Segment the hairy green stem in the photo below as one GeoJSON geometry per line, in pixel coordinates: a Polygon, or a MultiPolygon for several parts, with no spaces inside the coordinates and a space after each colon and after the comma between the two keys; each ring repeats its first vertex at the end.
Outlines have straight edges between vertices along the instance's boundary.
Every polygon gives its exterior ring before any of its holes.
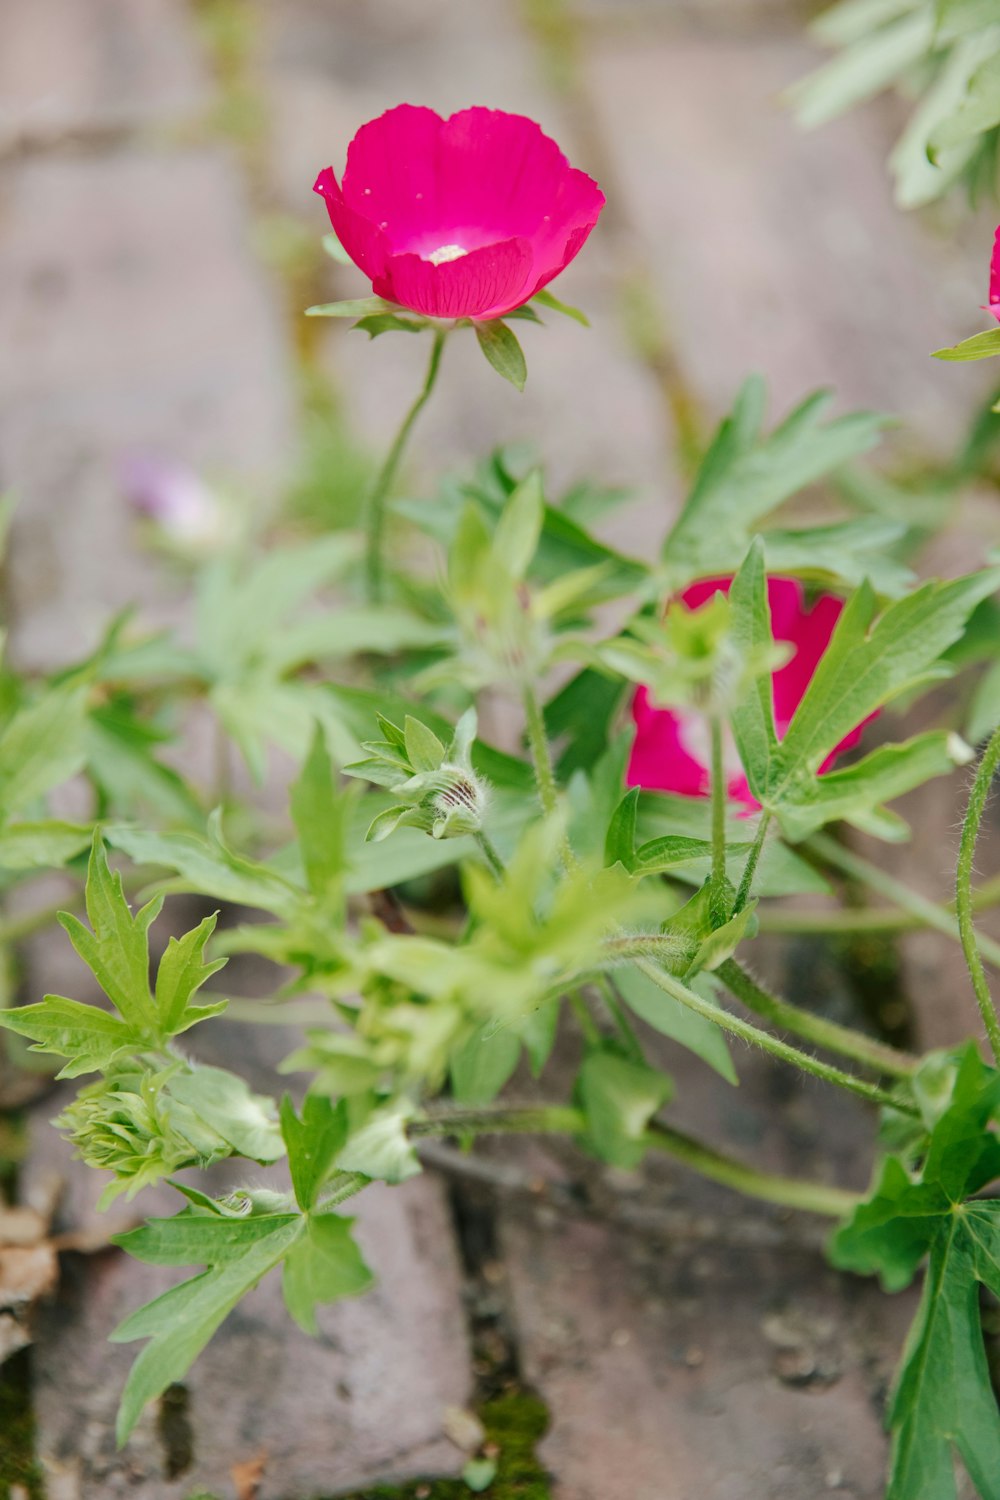
{"type": "Polygon", "coordinates": [[[769,810],[765,809],[761,813],[755,837],[748,855],[738,890],[732,915],[736,916],[745,908],[750,897],[754,879],[772,816],[769,810]]]}
{"type": "Polygon", "coordinates": [[[475,836],[476,841],[487,862],[495,875],[499,878],[503,877],[505,873],[504,863],[492,842],[483,830],[478,830],[475,836]]]}
{"type": "Polygon", "coordinates": [[[532,684],[525,684],[523,691],[523,704],[525,713],[527,742],[534,770],[539,799],[545,816],[550,817],[556,812],[558,805],[558,790],[541,707],[532,684]]]}
{"type": "MultiPolygon", "coordinates": [[[[660,1122],[653,1122],[643,1134],[643,1143],[649,1148],[668,1153],[703,1175],[753,1198],[839,1219],[850,1213],[860,1200],[857,1195],[834,1187],[761,1172],[660,1122]]],[[[410,1137],[449,1135],[519,1133],[585,1135],[588,1125],[583,1111],[563,1105],[497,1105],[481,1107],[437,1109],[408,1123],[410,1137]]]]}
{"type": "Polygon", "coordinates": [[[723,758],[723,726],[719,715],[713,714],[710,720],[711,748],[711,902],[712,919],[716,927],[723,925],[729,917],[726,894],[726,837],[725,828],[727,800],[723,758]]]}
{"type": "MultiPolygon", "coordinates": [[[[524,683],[522,694],[526,725],[526,735],[540,803],[546,817],[552,817],[558,810],[558,788],[544,721],[544,715],[532,683],[524,683]]],[[[564,868],[568,871],[575,866],[576,860],[568,839],[565,835],[561,841],[561,857],[564,868]]]]}
{"type": "Polygon", "coordinates": [[[918,1059],[866,1035],[805,1010],[767,990],[732,958],[719,966],[715,974],[740,1001],[762,1019],[790,1031],[815,1045],[840,1054],[879,1072],[902,1078],[909,1076],[918,1065],[918,1059]]]}
{"type": "Polygon", "coordinates": [[[395,479],[402,456],[416,420],[432,393],[437,377],[446,334],[445,329],[436,329],[426,376],[420,392],[405,416],[367,498],[365,510],[365,523],[367,538],[366,571],[369,599],[374,603],[381,602],[383,579],[383,543],[386,501],[395,479]]]}
{"type": "Polygon", "coordinates": [[[979,830],[994,775],[1000,763],[1000,728],[992,736],[977,768],[962,828],[957,866],[955,906],[960,939],[977,1001],[995,1061],[1000,1066],[1000,1023],[985,975],[973,919],[972,892],[971,884],[974,858],[979,830]]]}
{"type": "Polygon", "coordinates": [[[710,1179],[753,1198],[834,1218],[842,1218],[852,1213],[862,1199],[857,1194],[831,1186],[766,1173],[723,1154],[660,1122],[652,1122],[646,1133],[646,1141],[652,1148],[666,1152],[710,1179]]]}
{"type": "Polygon", "coordinates": [[[614,1023],[625,1048],[635,1060],[642,1062],[644,1058],[642,1046],[628,1016],[624,1001],[617,987],[609,975],[601,975],[598,985],[609,1013],[614,1023]]]}
{"type": "MultiPolygon", "coordinates": [[[[760,930],[779,934],[880,935],[887,935],[925,929],[928,924],[922,915],[896,906],[885,906],[855,910],[845,909],[813,911],[791,907],[764,908],[758,915],[760,930]]],[[[1000,877],[984,882],[970,893],[973,912],[992,908],[1000,902],[1000,877]]],[[[955,905],[953,901],[940,905],[939,910],[947,915],[954,915],[955,905]]],[[[990,959],[989,945],[979,941],[985,958],[990,959]]]]}
{"type": "Polygon", "coordinates": [[[915,1107],[886,1090],[858,1078],[795,1048],[699,995],[668,973],[646,959],[636,958],[636,965],[652,982],[677,1001],[736,1037],[815,1077],[838,1086],[874,1104],[891,1107],[903,1113],[918,1114],[915,1107]]]}
{"type": "MultiPolygon", "coordinates": [[[[807,846],[829,865],[894,901],[922,925],[961,941],[958,919],[948,909],[921,895],[863,858],[844,848],[828,835],[815,835],[807,841],[807,846]]],[[[979,953],[1000,967],[1000,944],[985,937],[976,937],[979,953]]]]}

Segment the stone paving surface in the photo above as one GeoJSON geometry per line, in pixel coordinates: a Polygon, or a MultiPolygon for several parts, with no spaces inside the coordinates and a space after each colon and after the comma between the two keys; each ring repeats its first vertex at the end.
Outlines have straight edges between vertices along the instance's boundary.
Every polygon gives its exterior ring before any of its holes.
{"type": "MultiPolygon", "coordinates": [[[[267,121],[252,185],[237,154],[204,128],[214,84],[184,0],[16,0],[0,8],[0,483],[21,495],[6,596],[19,661],[45,665],[78,653],[113,608],[139,595],[153,611],[171,608],[170,588],[131,545],[116,475],[127,450],[147,447],[240,479],[260,495],[294,460],[293,330],[282,324],[282,290],[252,255],[254,203],[260,197],[319,236],[326,224],[310,184],[363,120],[405,97],[446,110],[479,100],[533,114],[603,181],[613,201],[606,222],[559,289],[593,316],[590,334],[561,319],[524,332],[531,401],[499,383],[468,339],[449,347],[438,398],[414,436],[413,483],[503,441],[539,445],[556,485],[588,471],[639,496],[614,526],[621,545],[648,549],[682,493],[675,457],[681,396],[715,420],[749,368],[767,373],[776,415],[816,385],[835,385],[839,403],[901,410],[927,450],[948,449],[985,377],[974,367],[941,369],[925,352],[977,327],[982,257],[956,255],[947,215],[903,219],[892,207],[882,165],[895,123],[881,105],[812,138],[800,137],[773,99],[810,61],[793,5],[581,0],[580,53],[546,57],[528,22],[546,7],[495,0],[241,0],[259,30],[255,75],[267,121]],[[638,275],[659,299],[670,344],[643,357],[626,336],[621,300],[638,275]]],[[[562,1500],[811,1500],[824,1493],[877,1500],[885,1449],[879,1417],[911,1302],[831,1274],[791,1220],[751,1208],[665,1162],[652,1163],[641,1186],[549,1148],[525,1147],[512,1168],[572,1183],[578,1213],[501,1194],[496,1208],[509,1311],[523,1373],[549,1405],[552,1426],[541,1450],[562,1500]]],[[[443,1407],[467,1400],[472,1381],[458,1260],[441,1184],[429,1176],[403,1190],[363,1195],[361,1235],[381,1276],[378,1293],[328,1312],[318,1343],[295,1331],[266,1282],[198,1361],[188,1382],[194,1464],[172,1480],[153,1415],[119,1457],[111,1449],[112,1408],[132,1351],[103,1341],[119,1314],[148,1295],[158,1274],[113,1252],[68,1260],[63,1294],[44,1316],[34,1360],[40,1450],[50,1469],[50,1500],[112,1496],[180,1500],[202,1486],[232,1496],[231,1465],[268,1450],[261,1500],[300,1500],[396,1476],[456,1470],[462,1460],[443,1437],[443,1407]]],[[[755,1146],[766,1166],[861,1186],[869,1168],[865,1111],[743,1054],[738,1091],[662,1040],[657,1053],[678,1078],[677,1121],[725,1147],[755,1146]]],[[[322,357],[362,438],[383,443],[412,395],[425,353],[417,339],[372,342],[337,327],[322,330],[322,357]]],[[[942,939],[915,933],[902,944],[904,978],[924,1043],[946,1042],[969,1027],[970,1006],[957,953],[942,939]]],[[[953,865],[955,808],[935,789],[912,804],[917,843],[893,854],[899,873],[940,898],[953,865]]],[[[805,971],[816,978],[819,1003],[840,1019],[853,1001],[828,949],[772,944],[763,961],[779,986],[805,971]]],[[[38,1191],[61,1149],[43,1123],[56,1105],[39,1104],[25,1191],[38,1191]]],[[[65,1223],[91,1224],[94,1184],[65,1161],[65,1223]]],[[[268,1061],[233,1027],[222,1041],[252,1074],[268,1061]]],[[[357,274],[330,266],[323,296],[361,292],[357,274]]],[[[571,1038],[557,1064],[571,1076],[571,1038]]]]}

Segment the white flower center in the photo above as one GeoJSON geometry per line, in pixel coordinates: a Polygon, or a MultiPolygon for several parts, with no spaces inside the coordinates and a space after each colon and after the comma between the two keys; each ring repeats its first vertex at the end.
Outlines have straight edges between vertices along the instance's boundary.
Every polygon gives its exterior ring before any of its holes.
{"type": "Polygon", "coordinates": [[[463,246],[456,244],[447,244],[439,247],[427,255],[426,259],[435,265],[439,265],[443,263],[454,261],[465,256],[468,252],[463,246]]]}

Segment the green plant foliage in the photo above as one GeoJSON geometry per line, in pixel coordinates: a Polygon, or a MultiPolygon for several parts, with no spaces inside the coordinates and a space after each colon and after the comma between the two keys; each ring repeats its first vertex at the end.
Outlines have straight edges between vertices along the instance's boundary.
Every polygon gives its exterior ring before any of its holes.
{"type": "Polygon", "coordinates": [[[833,59],[789,90],[787,97],[803,126],[821,125],[891,86],[914,103],[910,117],[889,158],[899,206],[910,209],[933,200],[961,181],[974,190],[982,183],[995,190],[998,131],[1000,124],[1000,22],[991,0],[844,0],[819,16],[813,27],[816,38],[837,52],[833,59]]]}
{"type": "Polygon", "coordinates": [[[906,1287],[926,1257],[927,1266],[922,1297],[897,1376],[887,1418],[894,1436],[888,1500],[954,1500],[956,1489],[952,1453],[957,1453],[984,1500],[1000,1496],[1000,1417],[990,1385],[979,1312],[979,1284],[1000,1295],[1000,1215],[997,1202],[973,1197],[1000,1174],[1000,1144],[989,1125],[1000,1099],[1000,1077],[982,1064],[973,1046],[968,1047],[953,1072],[951,1098],[930,1125],[919,1171],[899,1156],[889,1156],[882,1165],[872,1195],[834,1237],[831,1257],[842,1268],[879,1275],[887,1291],[906,1287]]]}

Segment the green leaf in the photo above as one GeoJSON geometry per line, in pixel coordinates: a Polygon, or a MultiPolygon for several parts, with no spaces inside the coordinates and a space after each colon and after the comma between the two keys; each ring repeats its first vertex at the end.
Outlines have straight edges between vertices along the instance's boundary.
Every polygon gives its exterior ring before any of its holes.
{"type": "Polygon", "coordinates": [[[310,752],[299,776],[290,789],[290,810],[298,835],[304,868],[310,888],[316,897],[325,898],[338,892],[346,869],[345,840],[350,798],[338,792],[322,726],[317,722],[310,752]]]}
{"type": "Polygon", "coordinates": [[[827,823],[843,819],[873,832],[871,817],[885,811],[880,805],[895,798],[937,776],[948,774],[974,757],[972,751],[959,737],[946,731],[930,731],[902,743],[879,747],[861,760],[845,768],[833,770],[795,785],[778,805],[778,815],[784,836],[797,842],[827,823]]]}
{"type": "Polygon", "coordinates": [[[223,1069],[198,1064],[191,1072],[176,1075],[170,1082],[171,1095],[190,1108],[240,1154],[260,1163],[269,1163],[280,1159],[286,1152],[270,1099],[252,1094],[244,1079],[223,1069]]]}
{"type": "Polygon", "coordinates": [[[0,1027],[32,1039],[32,1051],[55,1054],[70,1059],[57,1076],[61,1078],[73,1078],[89,1072],[107,1071],[117,1059],[141,1047],[143,1040],[126,1022],[97,1007],[55,995],[49,995],[41,1003],[5,1010],[0,1008],[0,1027]]]}
{"type": "Polygon", "coordinates": [[[616,808],[608,827],[604,853],[604,865],[611,866],[619,862],[628,872],[633,870],[639,857],[635,848],[637,809],[641,789],[633,786],[623,797],[616,808]]]}
{"type": "Polygon", "coordinates": [[[55,820],[16,822],[0,829],[0,869],[18,871],[61,867],[90,845],[92,837],[92,826],[55,820]]]}
{"type": "Polygon", "coordinates": [[[645,1152],[643,1136],[650,1119],[672,1094],[672,1083],[667,1076],[643,1065],[630,1061],[611,1051],[594,1051],[585,1058],[578,1080],[578,1093],[587,1121],[587,1140],[598,1156],[613,1165],[631,1169],[639,1164],[645,1152]]]}
{"type": "Polygon", "coordinates": [[[426,325],[422,322],[401,317],[394,313],[379,313],[362,317],[354,326],[354,330],[364,330],[372,340],[385,333],[392,331],[420,332],[426,325]]]}
{"type": "Polygon", "coordinates": [[[801,125],[810,128],[827,122],[881,91],[927,52],[933,40],[934,22],[929,5],[895,20],[848,45],[842,53],[788,90],[785,96],[801,125]]]}
{"type": "Polygon", "coordinates": [[[1000,1294],[1000,1202],[994,1199],[966,1201],[1000,1174],[1000,1143],[989,1124],[1000,1100],[1000,1077],[981,1062],[973,1043],[961,1054],[951,1101],[932,1125],[919,1178],[910,1174],[903,1160],[891,1156],[881,1168],[872,1193],[835,1235],[830,1252],[836,1266],[865,1273],[879,1272],[888,1290],[905,1287],[926,1255],[929,1259],[920,1305],[906,1344],[887,1415],[893,1436],[891,1471],[887,1500],[956,1500],[953,1455],[956,1451],[984,1500],[1000,1500],[1000,1417],[991,1388],[979,1312],[978,1283],[1000,1294]]]}
{"type": "Polygon", "coordinates": [[[327,255],[338,264],[349,266],[353,264],[349,255],[333,232],[329,232],[321,238],[322,248],[327,255]]]}
{"type": "Polygon", "coordinates": [[[365,318],[373,315],[396,314],[402,309],[378,296],[357,299],[347,299],[331,303],[311,306],[304,311],[307,317],[329,317],[343,319],[365,318]]]}
{"type": "Polygon", "coordinates": [[[584,327],[590,327],[589,319],[581,310],[556,298],[548,289],[543,289],[534,295],[533,301],[552,311],[558,312],[576,321],[584,327]]]}
{"type": "Polygon", "coordinates": [[[953,346],[934,351],[933,357],[947,361],[973,361],[1000,355],[1000,326],[978,333],[953,346]]]}
{"type": "Polygon", "coordinates": [[[288,1312],[306,1333],[316,1335],[318,1330],[315,1314],[315,1306],[362,1293],[371,1287],[373,1278],[352,1236],[353,1220],[333,1213],[308,1215],[306,1233],[287,1251],[283,1271],[283,1293],[288,1312]]]}
{"type": "Polygon", "coordinates": [[[162,906],[162,897],[149,903],[134,916],[124,895],[120,873],[110,871],[101,834],[95,830],[89,863],[85,897],[87,914],[92,930],[88,930],[79,919],[68,913],[61,913],[59,919],[79,955],[95,975],[105,993],[128,1024],[141,1034],[152,1036],[157,1034],[158,1016],[149,985],[148,928],[162,906]]]}
{"type": "Polygon", "coordinates": [[[365,1106],[360,1122],[356,1126],[352,1117],[352,1130],[346,1144],[337,1157],[336,1164],[341,1170],[355,1172],[391,1183],[401,1182],[421,1171],[419,1162],[406,1134],[406,1124],[412,1110],[404,1103],[390,1103],[380,1107],[365,1106]]]}
{"type": "MultiPolygon", "coordinates": [[[[614,971],[615,983],[632,1011],[654,1029],[692,1052],[730,1083],[736,1086],[738,1079],[726,1039],[719,1027],[681,1004],[656,985],[634,966],[628,965],[614,971]]],[[[696,977],[692,987],[698,990],[705,981],[696,977]]]]}
{"type": "Polygon", "coordinates": [[[17,712],[0,735],[0,814],[5,818],[76,774],[82,768],[85,759],[86,703],[88,690],[85,685],[67,685],[46,691],[38,700],[17,712]]]}
{"type": "Polygon", "coordinates": [[[278,1266],[305,1230],[305,1220],[302,1216],[274,1215],[263,1220],[267,1227],[233,1256],[232,1220],[205,1219],[217,1227],[217,1248],[208,1259],[209,1270],[171,1289],[124,1319],[110,1336],[117,1343],[146,1337],[150,1341],[133,1364],[121,1398],[116,1429],[119,1446],[124,1444],[148,1402],[160,1396],[169,1385],[182,1380],[191,1365],[229,1313],[266,1273],[278,1266]]]}
{"type": "Polygon", "coordinates": [[[930,677],[943,675],[935,667],[944,651],[959,637],[974,606],[996,589],[1000,574],[995,568],[948,582],[931,581],[900,600],[893,602],[875,619],[875,598],[870,588],[862,587],[847,604],[775,757],[767,786],[768,799],[779,800],[790,781],[804,771],[813,775],[828,753],[874,710],[930,677]]]}
{"type": "Polygon", "coordinates": [[[445,759],[445,747],[435,734],[421,721],[407,714],[404,724],[404,740],[407,756],[414,771],[424,772],[437,770],[445,759]]]}
{"type": "Polygon", "coordinates": [[[449,1068],[454,1098],[463,1104],[480,1105],[492,1101],[514,1073],[520,1056],[520,1040],[516,1031],[508,1027],[500,1027],[488,1022],[449,1058],[449,1068]]]}
{"type": "Polygon", "coordinates": [[[474,326],[479,345],[488,361],[500,376],[523,392],[527,376],[527,368],[523,352],[515,335],[500,319],[487,322],[477,322],[474,326]]]}
{"type": "Polygon", "coordinates": [[[524,578],[538,548],[544,518],[545,504],[540,471],[534,468],[512,492],[499,518],[493,537],[492,554],[498,565],[512,578],[519,580],[524,578]]]}
{"type": "Polygon", "coordinates": [[[198,926],[179,938],[171,938],[158,966],[155,990],[155,999],[162,1036],[173,1036],[185,1030],[196,1021],[206,1019],[206,1010],[218,1014],[225,1004],[208,1007],[194,1007],[190,1005],[191,998],[211,976],[223,968],[227,961],[224,957],[209,963],[205,961],[204,950],[209,938],[215,930],[217,913],[206,917],[198,926]]]}
{"type": "MultiPolygon", "coordinates": [[[[730,628],[734,642],[744,657],[756,656],[765,661],[773,640],[762,543],[756,539],[732,584],[730,592],[730,628]]],[[[777,748],[777,738],[774,725],[771,674],[767,673],[753,682],[745,698],[731,716],[732,727],[743,766],[751,789],[759,800],[766,785],[772,761],[777,748]]]]}
{"type": "Polygon", "coordinates": [[[996,39],[995,33],[980,42],[976,50],[986,53],[985,59],[968,82],[964,96],[959,106],[939,128],[933,137],[935,149],[943,149],[967,142],[972,138],[1000,124],[1000,54],[995,53],[996,39]]]}
{"type": "Polygon", "coordinates": [[[115,825],[104,829],[108,841],[138,863],[165,867],[175,872],[180,879],[171,888],[191,890],[218,899],[265,910],[277,915],[292,915],[298,908],[304,894],[268,867],[243,858],[227,849],[219,837],[217,823],[212,823],[212,841],[196,834],[183,832],[159,834],[124,825],[115,825]]]}
{"type": "Polygon", "coordinates": [[[290,1098],[286,1095],[282,1101],[280,1113],[281,1130],[288,1153],[290,1172],[297,1203],[304,1212],[314,1208],[317,1193],[329,1174],[338,1153],[344,1145],[347,1134],[347,1118],[343,1106],[334,1106],[330,1099],[320,1094],[307,1094],[303,1102],[301,1118],[297,1116],[290,1098]]]}
{"type": "Polygon", "coordinates": [[[757,376],[745,383],[729,417],[722,423],[701,466],[691,492],[663,547],[664,562],[683,581],[696,576],[731,571],[741,564],[760,520],[799,490],[823,478],[875,445],[885,419],[866,412],[851,414],[822,425],[821,418],[831,400],[827,393],[816,393],[799,406],[766,438],[762,434],[766,387],[757,376]]]}

